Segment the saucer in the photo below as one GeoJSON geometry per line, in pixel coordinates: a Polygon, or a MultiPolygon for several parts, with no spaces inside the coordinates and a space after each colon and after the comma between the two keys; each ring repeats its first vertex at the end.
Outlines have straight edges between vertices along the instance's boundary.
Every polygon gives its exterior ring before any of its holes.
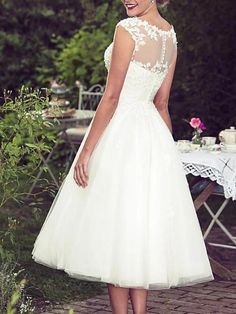
{"type": "Polygon", "coordinates": [[[203,145],[201,148],[201,150],[208,152],[220,152],[222,147],[223,146],[218,144],[214,144],[212,145],[207,145],[209,146],[203,145]]]}
{"type": "Polygon", "coordinates": [[[230,148],[230,149],[223,146],[221,148],[222,153],[223,152],[232,153],[236,153],[236,147],[230,148]]]}

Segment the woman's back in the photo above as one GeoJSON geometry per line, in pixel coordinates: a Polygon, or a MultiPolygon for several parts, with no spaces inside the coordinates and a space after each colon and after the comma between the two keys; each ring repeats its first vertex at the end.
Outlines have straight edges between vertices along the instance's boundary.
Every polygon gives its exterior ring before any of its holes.
{"type": "MultiPolygon", "coordinates": [[[[143,20],[137,17],[129,17],[118,22],[117,26],[120,26],[124,28],[128,31],[135,43],[135,45],[123,87],[120,96],[120,102],[138,101],[143,103],[145,101],[152,101],[157,91],[158,90],[167,74],[170,67],[176,58],[177,48],[177,44],[176,35],[173,26],[168,30],[163,30],[154,25],[152,25],[145,20],[143,20]]],[[[111,43],[105,52],[104,57],[105,64],[108,70],[110,65],[113,43],[111,43]]],[[[126,48],[124,46],[124,54],[126,48]]]]}

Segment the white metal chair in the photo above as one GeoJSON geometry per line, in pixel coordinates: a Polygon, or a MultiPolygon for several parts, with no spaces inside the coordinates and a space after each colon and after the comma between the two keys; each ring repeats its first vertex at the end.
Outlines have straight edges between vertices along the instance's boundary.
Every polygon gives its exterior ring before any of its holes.
{"type": "MultiPolygon", "coordinates": [[[[76,84],[79,89],[78,109],[83,110],[91,110],[95,111],[103,94],[104,90],[104,86],[97,84],[94,85],[88,89],[87,89],[78,81],[77,80],[76,84]]],[[[66,132],[68,138],[73,146],[78,145],[81,143],[88,127],[88,123],[84,123],[77,126],[76,127],[67,129],[66,132]]],[[[73,149],[75,153],[74,146],[73,148],[73,149]]]]}
{"type": "MultiPolygon", "coordinates": [[[[79,89],[78,109],[83,110],[93,110],[95,111],[103,94],[104,90],[104,86],[97,84],[94,85],[88,89],[78,81],[77,80],[76,84],[79,89]]],[[[74,153],[75,151],[75,145],[80,145],[87,130],[88,126],[86,123],[77,126],[73,128],[66,129],[66,133],[73,147],[74,153]]]]}
{"type": "Polygon", "coordinates": [[[86,90],[85,86],[84,86],[78,81],[77,80],[76,84],[79,89],[79,93],[78,108],[79,109],[96,110],[98,104],[102,96],[103,96],[104,90],[105,87],[99,84],[96,84],[86,90]]]}
{"type": "MultiPolygon", "coordinates": [[[[95,111],[104,92],[104,86],[100,85],[101,84],[96,84],[87,89],[78,81],[77,80],[76,84],[79,89],[78,108],[80,110],[91,110],[95,111]]],[[[69,166],[71,162],[73,155],[75,155],[77,151],[78,147],[81,143],[84,137],[88,127],[88,122],[87,124],[85,120],[85,123],[80,124],[72,128],[68,128],[62,135],[61,133],[61,138],[68,142],[71,148],[71,149],[67,162],[67,164],[66,171],[69,166]]]]}
{"type": "MultiPolygon", "coordinates": [[[[58,189],[59,187],[59,183],[53,173],[49,166],[49,163],[61,140],[69,146],[69,155],[66,162],[65,173],[67,173],[72,160],[73,155],[75,155],[77,151],[78,147],[81,143],[88,128],[88,124],[91,120],[91,114],[90,118],[80,119],[65,119],[61,120],[61,130],[58,135],[57,141],[50,153],[45,157],[40,154],[41,162],[44,167],[41,167],[27,195],[30,196],[42,174],[44,169],[47,168],[49,174],[58,189]]],[[[88,115],[86,111],[89,110],[95,111],[104,91],[104,87],[98,84],[94,85],[87,90],[78,80],[76,84],[79,89],[78,108],[80,110],[85,110],[85,116],[86,118],[88,115]]]]}

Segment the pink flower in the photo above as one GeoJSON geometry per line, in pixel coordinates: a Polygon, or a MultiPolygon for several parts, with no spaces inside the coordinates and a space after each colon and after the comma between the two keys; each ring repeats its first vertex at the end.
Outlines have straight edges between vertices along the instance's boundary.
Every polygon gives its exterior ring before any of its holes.
{"type": "Polygon", "coordinates": [[[199,118],[191,118],[190,123],[190,125],[194,128],[199,128],[202,122],[201,121],[199,118]]]}
{"type": "Polygon", "coordinates": [[[50,80],[50,84],[53,85],[57,84],[56,83],[56,80],[50,80]]]}
{"type": "Polygon", "coordinates": [[[202,130],[206,130],[206,127],[204,123],[202,121],[199,126],[200,129],[202,130]]]}

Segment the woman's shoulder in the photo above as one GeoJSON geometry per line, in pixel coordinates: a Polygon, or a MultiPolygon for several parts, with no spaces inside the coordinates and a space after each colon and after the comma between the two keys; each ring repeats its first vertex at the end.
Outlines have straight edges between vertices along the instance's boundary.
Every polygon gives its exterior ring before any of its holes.
{"type": "Polygon", "coordinates": [[[164,30],[165,31],[171,30],[171,28],[175,27],[172,25],[174,24],[172,24],[164,18],[162,16],[161,21],[160,28],[164,30]]]}
{"type": "Polygon", "coordinates": [[[120,25],[124,27],[131,27],[137,25],[137,21],[136,21],[135,17],[126,17],[128,18],[121,19],[121,20],[117,22],[116,26],[119,26],[120,25]]]}

